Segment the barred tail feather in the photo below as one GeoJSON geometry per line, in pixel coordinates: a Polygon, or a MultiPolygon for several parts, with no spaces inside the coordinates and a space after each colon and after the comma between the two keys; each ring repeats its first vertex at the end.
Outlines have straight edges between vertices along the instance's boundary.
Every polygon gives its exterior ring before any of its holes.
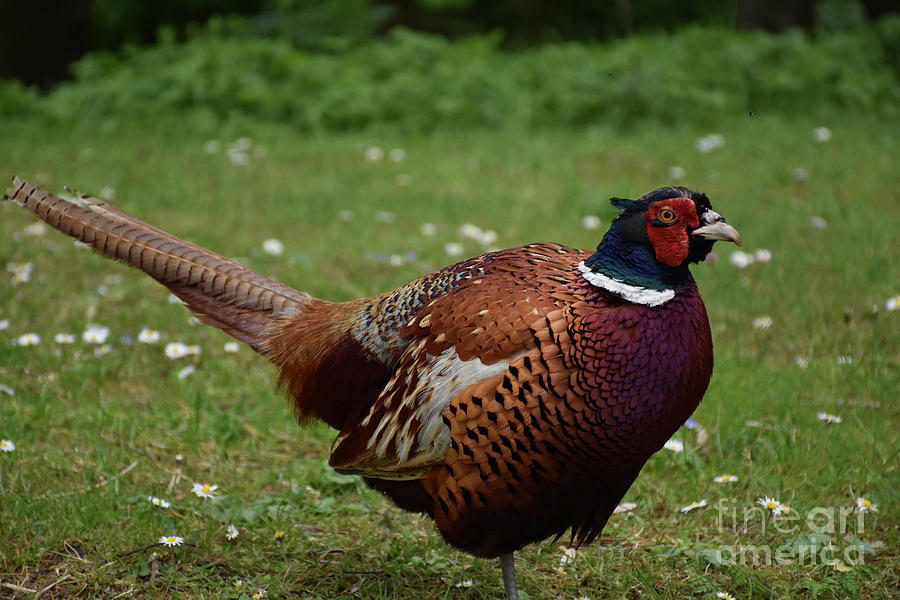
{"type": "Polygon", "coordinates": [[[235,262],[177,238],[121,211],[108,203],[83,195],[68,199],[57,197],[15,176],[5,197],[30,211],[56,229],[89,245],[98,253],[119,260],[143,271],[167,287],[196,313],[203,322],[220,328],[258,350],[265,341],[267,327],[277,316],[301,311],[317,299],[270,279],[235,262]]]}

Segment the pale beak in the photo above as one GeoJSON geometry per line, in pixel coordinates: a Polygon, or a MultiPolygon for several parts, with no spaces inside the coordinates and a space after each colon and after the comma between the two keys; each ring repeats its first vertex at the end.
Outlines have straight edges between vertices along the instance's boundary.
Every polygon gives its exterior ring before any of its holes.
{"type": "Polygon", "coordinates": [[[692,235],[701,237],[712,240],[733,242],[738,246],[742,246],[742,240],[740,235],[736,229],[723,220],[720,220],[708,225],[693,230],[692,235]]]}

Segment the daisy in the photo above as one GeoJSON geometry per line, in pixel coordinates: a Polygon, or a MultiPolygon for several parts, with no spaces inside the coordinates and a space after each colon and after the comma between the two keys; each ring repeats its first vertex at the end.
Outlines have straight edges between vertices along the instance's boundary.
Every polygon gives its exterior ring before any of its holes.
{"type": "Polygon", "coordinates": [[[46,233],[47,228],[44,222],[39,221],[33,223],[29,225],[24,228],[24,234],[31,236],[42,236],[46,233]]]}
{"type": "Polygon", "coordinates": [[[152,496],[148,496],[148,500],[155,506],[162,508],[168,508],[172,505],[167,501],[157,497],[152,496]]]}
{"type": "Polygon", "coordinates": [[[0,442],[0,451],[7,452],[12,452],[16,450],[15,444],[11,440],[3,439],[0,442]]]}
{"type": "MultiPolygon", "coordinates": [[[[873,503],[869,500],[863,497],[857,497],[856,502],[857,508],[859,512],[878,512],[877,505],[873,503]]],[[[1,443],[0,447],[2,447],[1,443]]]]}
{"type": "Polygon", "coordinates": [[[832,424],[841,423],[842,420],[840,416],[825,412],[817,412],[816,418],[821,421],[824,421],[828,424],[832,424]]]}
{"type": "Polygon", "coordinates": [[[201,349],[199,345],[190,345],[186,347],[186,353],[192,355],[198,355],[201,353],[201,349]]]}
{"type": "Polygon", "coordinates": [[[229,524],[226,529],[226,537],[228,540],[232,540],[239,536],[239,531],[234,524],[229,524]]]}
{"type": "Polygon", "coordinates": [[[694,510],[705,507],[708,505],[706,498],[699,501],[693,501],[689,505],[683,506],[680,510],[681,514],[686,514],[694,510]]]}
{"type": "Polygon", "coordinates": [[[165,352],[166,356],[172,359],[180,358],[185,356],[189,353],[186,345],[180,342],[173,342],[167,344],[165,348],[165,352]]]}
{"type": "Polygon", "coordinates": [[[456,589],[457,588],[469,588],[473,586],[473,580],[469,579],[468,580],[462,581],[455,584],[456,589]]]}
{"type": "Polygon", "coordinates": [[[775,515],[779,515],[783,512],[787,512],[789,508],[776,500],[765,495],[763,498],[758,498],[757,503],[769,510],[775,515]]]}
{"type": "Polygon", "coordinates": [[[731,483],[739,481],[738,477],[730,474],[723,474],[716,477],[715,476],[714,481],[718,483],[731,483]]]}
{"type": "Polygon", "coordinates": [[[394,162],[403,162],[406,158],[406,153],[403,149],[399,148],[394,148],[390,150],[389,155],[390,160],[394,162]]]}
{"type": "Polygon", "coordinates": [[[766,263],[771,261],[772,255],[771,251],[767,249],[759,249],[754,252],[754,257],[756,262],[766,263]]]}
{"type": "Polygon", "coordinates": [[[107,201],[111,201],[115,199],[115,190],[107,185],[101,189],[98,195],[102,200],[107,201]]]}
{"type": "Polygon", "coordinates": [[[885,306],[887,311],[894,311],[900,309],[900,295],[896,295],[886,300],[885,306]]]}
{"type": "Polygon", "coordinates": [[[458,256],[462,254],[464,250],[463,246],[456,242],[450,242],[444,245],[444,249],[445,253],[449,256],[458,256]]]}
{"type": "Polygon", "coordinates": [[[148,344],[153,344],[157,343],[160,339],[160,334],[158,331],[143,327],[138,336],[138,342],[148,344]]]}
{"type": "Polygon", "coordinates": [[[678,440],[673,438],[667,441],[664,445],[665,449],[676,453],[683,452],[684,448],[683,443],[678,440]]]}
{"type": "Polygon", "coordinates": [[[104,344],[109,334],[109,328],[101,325],[93,324],[89,324],[85,331],[83,332],[82,337],[83,341],[92,344],[104,344]]]}
{"type": "Polygon", "coordinates": [[[433,236],[437,231],[437,227],[434,223],[425,222],[420,227],[420,233],[425,236],[433,236]]]}
{"type": "Polygon", "coordinates": [[[765,330],[770,328],[773,322],[770,316],[765,315],[754,319],[753,323],[753,327],[756,329],[765,330]]]}
{"type": "Polygon", "coordinates": [[[7,264],[7,270],[13,274],[13,283],[15,284],[24,283],[30,281],[31,274],[33,270],[33,266],[32,263],[11,263],[13,262],[7,264]]]}
{"type": "Polygon", "coordinates": [[[827,142],[831,140],[832,136],[832,132],[826,127],[818,127],[813,130],[813,137],[814,141],[821,143],[827,142]]]}
{"type": "Polygon", "coordinates": [[[39,335],[35,333],[26,333],[13,340],[13,344],[23,346],[34,346],[40,344],[41,339],[39,335]]]}
{"type": "Polygon", "coordinates": [[[229,341],[224,344],[224,351],[228,353],[237,353],[240,349],[238,342],[234,341],[229,341]]]}
{"type": "Polygon", "coordinates": [[[234,585],[235,589],[239,591],[242,590],[245,584],[243,580],[241,579],[237,579],[234,583],[234,585]]]}
{"type": "Polygon", "coordinates": [[[255,593],[251,596],[252,600],[260,600],[263,598],[267,597],[268,593],[266,589],[264,588],[258,588],[256,593],[255,593]]]}
{"type": "Polygon", "coordinates": [[[742,269],[747,267],[755,261],[755,256],[752,254],[739,251],[733,251],[730,255],[730,262],[735,266],[742,269]]]}
{"type": "Polygon", "coordinates": [[[679,166],[671,166],[668,171],[669,177],[674,180],[678,180],[683,179],[686,175],[685,169],[679,166]]]}
{"type": "Polygon", "coordinates": [[[159,538],[158,543],[170,547],[182,545],[184,541],[183,537],[171,535],[172,536],[163,536],[159,538]]]}
{"type": "Polygon", "coordinates": [[[577,551],[575,548],[567,547],[563,548],[563,552],[560,558],[559,565],[561,568],[569,564],[575,564],[577,556],[577,551]]]}
{"type": "Polygon", "coordinates": [[[57,333],[54,337],[54,341],[58,344],[70,344],[74,343],[75,339],[75,335],[68,333],[57,333]]]}
{"type": "Polygon", "coordinates": [[[716,598],[723,600],[736,600],[736,598],[730,594],[726,592],[724,592],[720,591],[716,593],[716,598]]]}
{"type": "Polygon", "coordinates": [[[15,390],[9,386],[8,386],[4,384],[0,384],[0,393],[3,393],[13,397],[16,395],[15,390]]]}
{"type": "Polygon", "coordinates": [[[10,322],[8,319],[2,319],[4,320],[0,320],[0,331],[5,330],[9,328],[10,322]]]}
{"type": "Polygon", "coordinates": [[[598,229],[601,225],[601,220],[598,216],[594,215],[585,215],[581,221],[581,226],[585,229],[590,230],[594,230],[598,229]]]}
{"type": "Polygon", "coordinates": [[[267,254],[273,256],[278,256],[282,254],[284,250],[284,247],[281,241],[274,239],[268,239],[263,242],[262,247],[263,251],[267,254]]]}
{"type": "Polygon", "coordinates": [[[364,156],[366,161],[371,162],[378,162],[382,160],[384,154],[383,150],[379,147],[375,146],[371,146],[364,150],[364,156]]]}
{"type": "Polygon", "coordinates": [[[205,483],[194,483],[192,488],[192,492],[199,497],[206,499],[212,498],[216,495],[217,485],[212,485],[205,483]]]}
{"type": "Polygon", "coordinates": [[[196,368],[192,365],[188,365],[180,370],[176,376],[181,380],[185,379],[196,371],[196,368]]]}
{"type": "Polygon", "coordinates": [[[811,216],[808,221],[811,226],[818,229],[823,229],[827,226],[827,222],[824,218],[817,216],[811,216]]]}
{"type": "Polygon", "coordinates": [[[797,356],[794,361],[797,366],[802,369],[806,369],[809,365],[808,360],[801,356],[797,356]]]}

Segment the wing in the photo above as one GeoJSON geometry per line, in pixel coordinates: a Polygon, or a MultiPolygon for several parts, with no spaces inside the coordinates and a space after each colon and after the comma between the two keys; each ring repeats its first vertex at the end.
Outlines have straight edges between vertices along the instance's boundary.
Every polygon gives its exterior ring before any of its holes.
{"type": "MultiPolygon", "coordinates": [[[[442,462],[451,444],[450,420],[444,413],[452,405],[468,405],[489,394],[491,398],[509,372],[511,363],[537,345],[532,324],[556,312],[570,300],[570,284],[584,253],[553,244],[535,244],[526,247],[489,254],[480,258],[479,268],[470,270],[450,291],[431,300],[416,310],[399,330],[399,336],[409,340],[390,380],[364,418],[343,430],[333,445],[330,464],[343,472],[388,479],[415,479],[442,462]]],[[[559,373],[563,371],[562,361],[557,359],[559,373]]]]}

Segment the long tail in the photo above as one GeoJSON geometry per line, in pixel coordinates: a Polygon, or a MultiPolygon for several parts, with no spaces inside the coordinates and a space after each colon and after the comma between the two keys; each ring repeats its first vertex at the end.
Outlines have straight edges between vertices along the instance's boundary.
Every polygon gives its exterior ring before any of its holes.
{"type": "Polygon", "coordinates": [[[220,328],[236,338],[259,350],[266,340],[266,328],[276,317],[300,311],[318,300],[248,269],[233,261],[186,242],[137,219],[102,201],[82,195],[70,200],[57,197],[15,176],[4,197],[24,207],[56,229],[92,246],[98,253],[124,262],[145,272],[168,288],[194,311],[203,322],[220,328]]]}

